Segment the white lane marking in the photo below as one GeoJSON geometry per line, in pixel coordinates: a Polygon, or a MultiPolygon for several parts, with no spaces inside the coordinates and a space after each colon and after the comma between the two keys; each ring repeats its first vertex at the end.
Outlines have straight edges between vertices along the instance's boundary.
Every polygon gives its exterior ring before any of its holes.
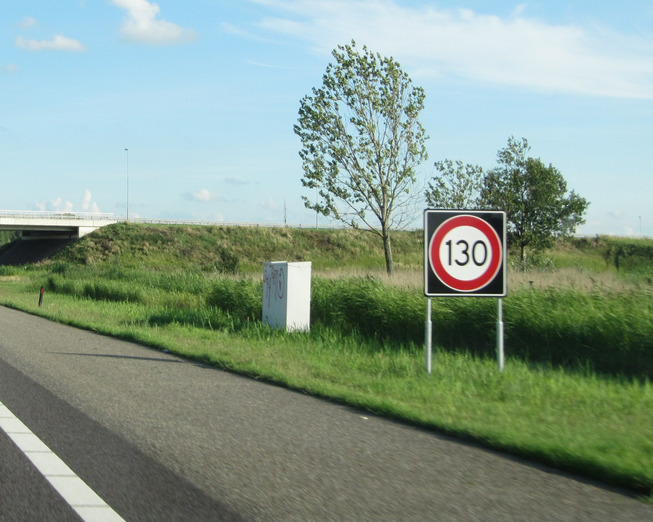
{"type": "Polygon", "coordinates": [[[125,522],[122,518],[109,506],[54,453],[15,416],[4,404],[0,401],[0,427],[12,440],[56,490],[84,521],[91,522],[125,522]]]}

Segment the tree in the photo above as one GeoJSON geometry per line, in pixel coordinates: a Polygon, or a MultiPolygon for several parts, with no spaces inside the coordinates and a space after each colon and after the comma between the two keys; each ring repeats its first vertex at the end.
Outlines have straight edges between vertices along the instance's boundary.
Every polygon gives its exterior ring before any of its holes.
{"type": "Polygon", "coordinates": [[[440,174],[432,179],[425,194],[427,203],[431,208],[452,209],[471,209],[478,208],[480,204],[480,192],[483,185],[484,170],[481,166],[464,163],[458,159],[455,163],[449,158],[433,164],[440,174]]]}
{"type": "Polygon", "coordinates": [[[530,149],[527,139],[522,138],[521,142],[511,137],[506,148],[499,150],[497,156],[499,166],[486,175],[481,195],[482,200],[488,207],[507,211],[507,226],[508,244],[519,248],[521,265],[524,265],[526,248],[539,251],[552,245],[554,237],[563,237],[573,233],[577,226],[585,222],[583,216],[589,203],[573,191],[567,194],[567,184],[560,172],[553,165],[546,166],[541,160],[525,156],[530,149]]]}
{"type": "Polygon", "coordinates": [[[394,59],[375,54],[364,47],[360,54],[353,40],[351,45],[339,46],[331,53],[336,62],[328,64],[321,88],[313,88],[312,94],[301,99],[298,122],[294,127],[295,133],[301,138],[302,148],[299,154],[303,162],[303,186],[316,191],[317,198],[303,197],[305,207],[358,229],[361,223],[382,238],[387,272],[392,274],[393,264],[390,232],[414,219],[410,202],[415,199],[412,190],[416,182],[414,167],[428,158],[424,143],[427,138],[418,118],[426,96],[422,88],[413,86],[411,80],[394,59]]]}

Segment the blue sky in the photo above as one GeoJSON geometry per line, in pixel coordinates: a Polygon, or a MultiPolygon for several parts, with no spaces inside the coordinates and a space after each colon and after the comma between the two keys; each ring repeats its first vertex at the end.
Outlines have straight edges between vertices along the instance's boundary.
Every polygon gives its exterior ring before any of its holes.
{"type": "Polygon", "coordinates": [[[528,138],[532,155],[559,168],[571,188],[591,202],[582,234],[640,235],[653,235],[653,4],[648,0],[503,1],[347,0],[158,0],[0,0],[0,209],[90,211],[126,215],[128,176],[130,217],[272,223],[315,224],[315,214],[302,206],[300,143],[293,131],[300,99],[320,83],[334,47],[352,40],[399,61],[414,83],[426,89],[426,107],[420,119],[430,137],[427,144],[430,159],[417,170],[422,184],[435,174],[433,162],[448,158],[494,168],[497,152],[511,136],[528,138]]]}

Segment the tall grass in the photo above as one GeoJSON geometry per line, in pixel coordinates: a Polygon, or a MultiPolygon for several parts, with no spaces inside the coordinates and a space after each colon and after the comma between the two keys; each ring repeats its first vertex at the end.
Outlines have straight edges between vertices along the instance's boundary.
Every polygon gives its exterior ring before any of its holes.
{"type": "Polygon", "coordinates": [[[544,292],[524,291],[513,295],[506,302],[506,341],[514,350],[515,354],[527,360],[535,360],[552,363],[571,368],[586,367],[600,373],[653,379],[653,296],[646,293],[620,294],[613,293],[583,292],[575,290],[549,290],[544,292]]]}
{"type": "MultiPolygon", "coordinates": [[[[580,372],[592,371],[607,375],[653,379],[653,295],[645,291],[613,292],[549,288],[541,291],[528,288],[513,292],[503,300],[506,352],[531,363],[560,366],[580,372]]],[[[172,273],[113,266],[108,268],[68,269],[66,274],[54,274],[47,277],[45,287],[50,292],[98,300],[148,304],[152,310],[152,324],[178,323],[222,329],[228,327],[237,330],[262,318],[262,281],[256,278],[234,278],[190,272],[172,273]]],[[[355,334],[380,343],[422,343],[424,338],[425,299],[420,290],[392,286],[372,277],[362,278],[314,278],[312,284],[311,323],[349,334],[355,334]]],[[[481,298],[433,299],[433,334],[435,342],[449,351],[468,352],[483,357],[494,358],[496,319],[496,299],[481,298]]]]}
{"type": "Polygon", "coordinates": [[[372,278],[334,280],[314,279],[312,289],[311,315],[312,321],[348,333],[357,332],[371,339],[417,342],[419,338],[418,332],[420,327],[423,335],[424,315],[424,299],[418,293],[387,286],[372,278]]]}

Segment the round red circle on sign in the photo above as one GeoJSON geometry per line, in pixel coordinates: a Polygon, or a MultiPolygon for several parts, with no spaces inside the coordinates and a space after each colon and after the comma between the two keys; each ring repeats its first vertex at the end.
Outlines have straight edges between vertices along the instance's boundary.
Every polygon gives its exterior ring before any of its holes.
{"type": "Polygon", "coordinates": [[[486,221],[476,216],[463,214],[452,217],[443,222],[436,230],[432,237],[429,248],[429,260],[432,270],[441,282],[451,289],[462,292],[471,292],[479,290],[491,283],[500,269],[503,255],[500,238],[494,228],[486,221]],[[442,262],[440,254],[441,247],[446,236],[460,227],[470,227],[476,230],[486,239],[489,246],[489,261],[481,274],[471,279],[462,279],[454,275],[442,262]]]}

